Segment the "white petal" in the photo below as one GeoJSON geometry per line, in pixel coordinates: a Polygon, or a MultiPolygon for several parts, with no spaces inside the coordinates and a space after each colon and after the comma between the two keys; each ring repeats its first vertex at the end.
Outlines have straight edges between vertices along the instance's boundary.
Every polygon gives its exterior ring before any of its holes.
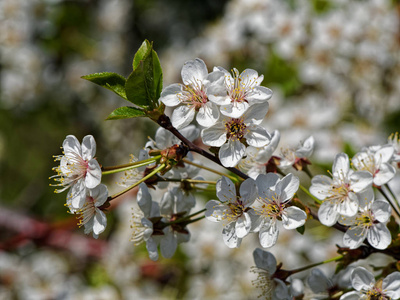
{"type": "Polygon", "coordinates": [[[276,190],[280,195],[280,199],[282,203],[284,203],[288,202],[292,198],[299,188],[300,182],[299,183],[299,178],[291,173],[289,173],[277,183],[276,190]]]}
{"type": "Polygon", "coordinates": [[[262,80],[262,78],[259,82],[257,81],[259,77],[258,74],[258,72],[252,69],[246,69],[240,74],[239,79],[240,77],[240,84],[243,86],[256,86],[261,84],[262,80]]]}
{"type": "Polygon", "coordinates": [[[222,145],[219,151],[219,158],[221,162],[224,167],[235,167],[243,156],[246,148],[244,144],[242,144],[239,140],[235,140],[229,139],[228,142],[222,145]]]}
{"type": "Polygon", "coordinates": [[[266,145],[271,142],[271,137],[267,130],[262,127],[258,125],[251,125],[246,128],[246,132],[244,136],[244,139],[245,137],[247,143],[251,146],[258,147],[262,147],[266,145]]]}
{"type": "Polygon", "coordinates": [[[151,212],[152,204],[152,199],[150,194],[148,188],[145,183],[141,183],[139,186],[139,189],[137,195],[137,202],[141,210],[143,211],[144,215],[144,216],[149,217],[151,212]]]}
{"type": "Polygon", "coordinates": [[[356,194],[359,203],[359,207],[364,210],[368,208],[374,200],[374,192],[372,187],[373,186],[369,187],[363,191],[356,194]]]}
{"type": "Polygon", "coordinates": [[[255,180],[248,178],[240,185],[240,190],[241,200],[243,204],[246,208],[250,206],[254,201],[258,195],[257,190],[257,188],[255,180]]]}
{"type": "Polygon", "coordinates": [[[274,221],[272,221],[269,226],[264,226],[260,229],[259,234],[260,243],[262,247],[267,248],[271,247],[276,244],[279,232],[274,221]]]}
{"type": "Polygon", "coordinates": [[[240,246],[242,239],[237,237],[236,233],[235,232],[235,222],[232,222],[224,227],[222,232],[223,238],[224,243],[230,248],[237,248],[240,246]]]}
{"type": "Polygon", "coordinates": [[[203,129],[201,133],[201,136],[204,144],[211,146],[217,147],[221,147],[226,141],[226,130],[225,126],[221,123],[217,123],[217,124],[208,128],[203,129]]]}
{"type": "Polygon", "coordinates": [[[206,210],[205,213],[205,217],[209,220],[214,222],[218,222],[221,221],[225,210],[227,209],[227,206],[222,204],[219,202],[215,200],[211,200],[207,202],[205,206],[206,210]]]}
{"type": "Polygon", "coordinates": [[[269,190],[276,185],[279,180],[279,176],[277,174],[273,173],[268,173],[266,174],[261,174],[256,178],[256,182],[258,190],[259,196],[263,198],[266,198],[269,194],[269,190]]]}
{"type": "Polygon", "coordinates": [[[333,183],[332,179],[327,176],[323,175],[317,175],[312,178],[311,185],[309,189],[310,193],[314,196],[320,200],[324,200],[326,198],[331,194],[331,190],[333,185],[333,183]]]}
{"type": "Polygon", "coordinates": [[[392,157],[394,153],[394,149],[392,145],[384,145],[379,150],[378,149],[374,155],[375,161],[378,162],[385,163],[389,162],[392,157]]]}
{"type": "Polygon", "coordinates": [[[326,277],[326,276],[320,269],[316,268],[317,269],[312,269],[311,273],[307,280],[308,285],[314,293],[321,293],[326,292],[329,288],[333,287],[331,280],[326,277]]]}
{"type": "Polygon", "coordinates": [[[67,198],[67,203],[71,204],[72,208],[77,209],[81,209],[86,201],[86,196],[87,190],[86,192],[86,187],[83,180],[82,179],[77,181],[74,185],[72,185],[68,193],[67,198]]]}
{"type": "Polygon", "coordinates": [[[297,207],[293,206],[285,208],[286,218],[282,219],[284,228],[289,230],[294,229],[300,227],[305,224],[306,218],[307,220],[307,215],[304,211],[297,207]]]}
{"type": "Polygon", "coordinates": [[[246,124],[255,124],[259,125],[265,117],[268,111],[269,105],[267,101],[266,103],[256,104],[251,105],[244,114],[243,117],[245,125],[246,124]]]}
{"type": "Polygon", "coordinates": [[[238,238],[242,238],[246,236],[250,231],[251,227],[251,220],[248,214],[247,213],[243,213],[243,215],[237,219],[235,227],[235,232],[238,238]]]}
{"type": "Polygon", "coordinates": [[[341,215],[349,217],[353,216],[357,214],[359,205],[358,203],[358,199],[355,193],[349,192],[348,195],[347,199],[341,202],[337,205],[337,212],[341,215]]]}
{"type": "Polygon", "coordinates": [[[96,143],[94,138],[92,135],[88,135],[84,137],[82,143],[82,158],[87,161],[90,160],[95,157],[96,151],[96,143]]]}
{"type": "Polygon", "coordinates": [[[330,201],[329,200],[322,203],[318,211],[318,217],[321,223],[326,226],[331,226],[335,224],[339,218],[339,214],[336,212],[334,204],[330,203],[330,201]]]}
{"type": "Polygon", "coordinates": [[[274,278],[275,286],[275,288],[273,292],[273,299],[284,300],[289,300],[293,298],[289,295],[289,290],[287,285],[282,281],[276,278],[274,278]]]}
{"type": "Polygon", "coordinates": [[[361,267],[357,267],[352,271],[351,276],[352,284],[353,288],[357,290],[358,291],[362,291],[360,290],[366,291],[370,289],[371,284],[375,284],[375,280],[373,274],[368,271],[365,268],[361,267]]]}
{"type": "Polygon", "coordinates": [[[63,142],[63,149],[65,154],[67,155],[67,152],[72,152],[77,154],[81,157],[82,157],[81,146],[79,142],[76,137],[72,135],[68,135],[64,141],[63,142]]]}
{"type": "Polygon", "coordinates": [[[171,190],[168,190],[163,196],[160,203],[160,209],[161,215],[165,215],[169,216],[175,213],[174,208],[174,195],[171,190]]]}
{"type": "Polygon", "coordinates": [[[249,104],[246,102],[234,102],[226,105],[221,105],[220,110],[221,114],[232,118],[238,118],[242,116],[246,111],[249,107],[249,104]]]}
{"type": "Polygon", "coordinates": [[[93,188],[100,184],[102,175],[101,167],[100,166],[96,159],[91,159],[88,163],[87,174],[86,172],[85,180],[85,184],[87,188],[93,188]]]}
{"type": "Polygon", "coordinates": [[[197,114],[196,119],[196,120],[201,126],[205,127],[209,127],[214,125],[217,121],[220,115],[219,109],[215,104],[211,102],[208,102],[201,106],[197,114]]]}
{"type": "Polygon", "coordinates": [[[357,300],[366,299],[365,296],[364,296],[358,292],[354,291],[350,292],[349,292],[342,295],[339,300],[357,300]]]}
{"type": "Polygon", "coordinates": [[[172,125],[177,129],[180,129],[185,127],[189,125],[194,118],[195,114],[195,110],[194,106],[182,105],[174,109],[171,118],[172,125]]]}
{"type": "Polygon", "coordinates": [[[259,248],[256,248],[253,252],[253,256],[256,267],[260,269],[266,270],[271,275],[275,273],[277,265],[277,263],[276,259],[273,254],[267,251],[263,250],[259,248]]]}
{"type": "Polygon", "coordinates": [[[173,84],[168,86],[161,92],[160,99],[165,105],[169,107],[173,107],[179,105],[181,102],[178,97],[179,96],[177,95],[182,93],[182,85],[180,84],[173,84]]]}
{"type": "Polygon", "coordinates": [[[391,207],[389,203],[385,200],[377,199],[379,200],[374,201],[371,206],[371,210],[376,220],[382,223],[387,222],[389,219],[391,215],[391,207]]]}
{"type": "Polygon", "coordinates": [[[232,181],[228,178],[224,176],[217,181],[216,188],[216,192],[217,196],[222,202],[226,202],[228,201],[233,203],[236,202],[236,191],[235,186],[232,181]]]}
{"type": "Polygon", "coordinates": [[[394,272],[390,274],[383,280],[382,285],[382,289],[385,290],[385,294],[393,299],[396,299],[400,298],[400,272],[394,272]]]}
{"type": "Polygon", "coordinates": [[[257,86],[253,88],[251,93],[247,98],[248,102],[253,103],[261,103],[265,102],[272,97],[273,93],[271,89],[261,86],[257,86]]]}
{"type": "Polygon", "coordinates": [[[349,166],[350,164],[348,155],[344,153],[340,153],[336,155],[334,161],[332,168],[332,172],[334,177],[339,178],[347,177],[347,175],[349,171],[349,166]]]}
{"type": "Polygon", "coordinates": [[[149,253],[149,258],[154,261],[158,260],[158,257],[157,244],[154,239],[150,238],[150,239],[146,241],[146,248],[149,253]]]}
{"type": "Polygon", "coordinates": [[[387,183],[394,177],[396,173],[396,169],[391,165],[387,163],[384,163],[380,165],[380,169],[379,170],[375,175],[373,181],[375,185],[380,186],[381,186],[387,183]]]}
{"type": "Polygon", "coordinates": [[[301,146],[295,151],[297,157],[310,157],[314,149],[314,144],[315,142],[313,136],[308,137],[301,146]]]}
{"type": "Polygon", "coordinates": [[[203,79],[208,75],[208,71],[206,66],[203,60],[196,58],[196,59],[185,62],[182,68],[181,72],[182,80],[185,85],[188,85],[194,83],[198,84],[202,84],[203,79]]]}
{"type": "Polygon", "coordinates": [[[366,171],[356,171],[358,172],[353,172],[350,176],[350,188],[356,193],[361,191],[367,188],[372,185],[372,179],[373,181],[372,175],[370,172],[366,171]]]}
{"type": "Polygon", "coordinates": [[[264,217],[259,214],[256,213],[254,209],[251,209],[247,212],[251,220],[251,232],[257,232],[260,230],[264,223],[264,217]]]}
{"type": "Polygon", "coordinates": [[[93,189],[90,189],[89,192],[90,196],[95,200],[94,206],[98,207],[104,204],[106,201],[108,197],[108,190],[107,186],[103,184],[99,184],[98,186],[93,189]]]}
{"type": "Polygon", "coordinates": [[[97,235],[103,232],[105,229],[107,225],[107,219],[104,213],[98,209],[96,209],[96,212],[94,216],[93,233],[97,235]]]}
{"type": "Polygon", "coordinates": [[[165,234],[161,240],[160,245],[160,249],[161,253],[164,258],[171,258],[174,254],[177,248],[177,241],[172,231],[170,231],[168,227],[164,232],[165,234]]]}
{"type": "Polygon", "coordinates": [[[351,249],[355,249],[359,247],[365,239],[366,237],[366,233],[363,228],[359,227],[353,227],[355,228],[350,227],[346,232],[343,237],[343,242],[345,246],[350,248],[351,249]]]}
{"type": "Polygon", "coordinates": [[[385,224],[379,223],[378,224],[374,224],[368,231],[367,237],[369,242],[374,248],[383,250],[384,249],[385,249],[391,244],[392,240],[390,232],[386,226],[385,224]]]}

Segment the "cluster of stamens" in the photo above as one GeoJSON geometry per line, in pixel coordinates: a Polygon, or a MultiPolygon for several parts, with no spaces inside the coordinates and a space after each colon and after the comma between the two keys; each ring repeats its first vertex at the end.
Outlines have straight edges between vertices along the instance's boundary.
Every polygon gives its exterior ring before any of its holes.
{"type": "Polygon", "coordinates": [[[273,199],[265,199],[259,198],[258,200],[262,202],[262,206],[257,208],[255,208],[255,212],[260,215],[267,216],[267,217],[280,220],[284,211],[283,212],[284,206],[285,205],[279,202],[277,195],[276,195],[271,198],[273,199]]]}
{"type": "Polygon", "coordinates": [[[204,104],[208,102],[208,98],[203,85],[200,80],[199,82],[195,81],[190,84],[183,87],[183,91],[182,94],[178,94],[177,96],[181,103],[191,106],[194,106],[196,110],[199,110],[204,104]]]}
{"type": "MultiPolygon", "coordinates": [[[[245,84],[243,84],[243,82],[237,69],[234,68],[232,71],[233,77],[233,85],[228,81],[230,80],[225,80],[226,86],[231,102],[247,102],[247,98],[254,88],[254,87],[257,83],[256,80],[258,79],[251,80],[247,80],[245,84]]],[[[242,74],[245,72],[244,70],[242,74]]]]}
{"type": "Polygon", "coordinates": [[[271,275],[269,274],[267,270],[262,269],[255,267],[251,267],[250,273],[251,272],[257,275],[257,278],[254,280],[252,280],[252,285],[261,290],[261,294],[257,298],[265,297],[265,299],[271,299],[272,297],[272,293],[274,286],[274,282],[271,278],[271,275]]]}
{"type": "Polygon", "coordinates": [[[224,211],[222,215],[222,219],[227,221],[229,222],[237,220],[240,216],[242,216],[245,209],[241,201],[238,199],[236,203],[233,203],[231,202],[227,204],[229,208],[229,209],[224,211]]]}
{"type": "Polygon", "coordinates": [[[376,287],[372,288],[374,289],[369,290],[366,294],[367,298],[365,299],[370,300],[387,300],[391,299],[391,298],[385,295],[382,290],[376,287]]]}
{"type": "Polygon", "coordinates": [[[93,198],[92,197],[88,197],[87,196],[86,201],[83,207],[75,212],[75,214],[80,215],[76,218],[79,220],[78,225],[80,227],[82,227],[84,225],[94,216],[95,212],[96,209],[94,204],[95,202],[93,198]]]}
{"type": "Polygon", "coordinates": [[[227,132],[227,139],[239,140],[243,138],[246,132],[246,127],[247,127],[244,123],[242,118],[238,118],[236,119],[234,118],[224,124],[227,132]]]}
{"type": "Polygon", "coordinates": [[[136,246],[144,242],[144,233],[146,229],[146,228],[142,223],[142,219],[144,215],[142,211],[138,209],[132,213],[132,223],[130,227],[133,229],[132,235],[130,240],[135,243],[133,244],[136,246]]]}

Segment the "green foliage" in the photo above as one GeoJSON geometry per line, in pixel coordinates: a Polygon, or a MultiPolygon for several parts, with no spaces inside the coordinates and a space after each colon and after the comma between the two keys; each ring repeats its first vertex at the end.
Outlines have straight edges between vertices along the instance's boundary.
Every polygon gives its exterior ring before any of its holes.
{"type": "Polygon", "coordinates": [[[158,100],[162,89],[162,69],[156,52],[153,50],[152,45],[149,41],[145,40],[135,55],[133,62],[133,71],[127,79],[125,87],[127,99],[134,104],[139,106],[147,110],[151,110],[159,106],[158,100]]]}
{"type": "Polygon", "coordinates": [[[325,13],[329,11],[332,7],[332,5],[330,1],[324,0],[313,0],[311,1],[314,9],[316,13],[325,13]]]}
{"type": "Polygon", "coordinates": [[[106,120],[112,120],[123,119],[141,117],[145,117],[146,115],[146,113],[142,110],[134,107],[130,107],[126,106],[127,107],[122,107],[118,108],[111,113],[107,118],[106,120]]]}
{"type": "Polygon", "coordinates": [[[303,235],[305,231],[305,227],[303,224],[303,226],[296,228],[297,232],[298,232],[302,235],[303,235]]]}
{"type": "Polygon", "coordinates": [[[114,92],[121,97],[127,100],[127,99],[125,91],[125,87],[126,79],[122,76],[118,74],[114,73],[105,72],[101,73],[97,73],[83,76],[81,78],[85,79],[101,86],[114,92]]]}

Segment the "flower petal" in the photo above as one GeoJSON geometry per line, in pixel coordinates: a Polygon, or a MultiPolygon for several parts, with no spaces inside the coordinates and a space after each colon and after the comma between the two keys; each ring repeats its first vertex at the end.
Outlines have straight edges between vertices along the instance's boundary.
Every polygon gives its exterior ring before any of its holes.
{"type": "Polygon", "coordinates": [[[314,196],[320,200],[324,200],[326,198],[330,195],[331,195],[331,191],[333,184],[333,183],[332,179],[327,176],[323,175],[317,175],[312,178],[311,185],[309,189],[310,193],[314,196]]]}
{"type": "Polygon", "coordinates": [[[248,101],[252,103],[264,103],[272,97],[273,93],[270,89],[263,86],[257,86],[253,88],[251,93],[247,98],[248,101]]]}
{"type": "Polygon", "coordinates": [[[235,232],[235,222],[232,222],[230,223],[224,227],[222,232],[223,238],[224,243],[230,248],[237,248],[240,246],[242,239],[237,237],[236,233],[235,232]]]}
{"type": "Polygon", "coordinates": [[[278,237],[279,232],[276,226],[276,222],[272,221],[271,223],[267,225],[262,227],[259,232],[259,237],[261,246],[265,248],[267,248],[271,247],[275,245],[278,237]]]}
{"type": "Polygon", "coordinates": [[[344,153],[340,153],[336,155],[334,161],[332,168],[332,172],[334,177],[339,178],[347,177],[347,175],[349,171],[350,167],[349,169],[350,164],[348,155],[344,153]]]}
{"type": "Polygon", "coordinates": [[[371,210],[376,220],[382,223],[387,222],[389,219],[391,215],[391,207],[389,203],[385,200],[377,199],[379,200],[374,201],[371,206],[371,210]]]}
{"type": "Polygon", "coordinates": [[[167,107],[173,107],[178,105],[182,102],[179,99],[178,94],[182,94],[182,85],[180,84],[174,84],[167,86],[161,93],[160,97],[160,101],[164,103],[167,107]]]}
{"type": "Polygon", "coordinates": [[[235,227],[235,232],[238,238],[242,238],[246,236],[250,231],[251,227],[251,221],[250,217],[247,213],[243,213],[243,215],[237,219],[235,227]]]}
{"type": "Polygon", "coordinates": [[[243,204],[246,208],[250,206],[254,201],[258,195],[257,190],[257,188],[255,180],[248,178],[240,185],[240,190],[241,200],[243,204]]]}
{"type": "Polygon", "coordinates": [[[98,235],[104,231],[107,225],[107,219],[104,213],[98,209],[96,209],[96,213],[94,214],[93,233],[97,235],[98,235]]]}
{"type": "Polygon", "coordinates": [[[168,228],[167,227],[165,231],[164,229],[164,235],[160,242],[160,249],[161,253],[164,258],[171,258],[174,254],[177,248],[178,243],[173,231],[168,228]]]}
{"type": "Polygon", "coordinates": [[[351,249],[355,249],[359,247],[365,239],[366,237],[365,230],[361,227],[350,227],[346,232],[343,237],[343,242],[345,246],[350,248],[351,249]]]}
{"type": "Polygon", "coordinates": [[[205,79],[208,74],[208,71],[206,65],[202,59],[196,58],[197,59],[186,61],[184,64],[182,68],[181,73],[182,80],[185,85],[196,84],[202,84],[203,79],[205,79]]]}
{"type": "Polygon", "coordinates": [[[291,173],[290,173],[284,177],[277,183],[275,191],[276,190],[280,195],[281,204],[282,203],[286,203],[292,198],[299,188],[300,182],[299,183],[299,178],[291,173]]]}
{"type": "Polygon", "coordinates": [[[333,205],[328,199],[328,201],[324,201],[321,205],[318,211],[318,217],[321,223],[326,226],[331,226],[335,224],[339,218],[340,215],[336,212],[335,207],[334,203],[333,205]]]}
{"type": "Polygon", "coordinates": [[[226,130],[225,126],[221,123],[218,123],[208,128],[203,129],[201,133],[201,137],[203,141],[203,143],[209,146],[217,147],[221,147],[226,141],[226,130]]]}
{"type": "Polygon", "coordinates": [[[207,202],[205,206],[206,210],[205,213],[205,217],[209,220],[213,222],[218,222],[222,220],[223,218],[224,211],[227,209],[227,206],[222,204],[219,202],[215,200],[211,200],[207,202]]]}
{"type": "Polygon", "coordinates": [[[347,199],[344,200],[340,202],[337,206],[337,212],[341,215],[349,217],[356,215],[358,211],[358,207],[359,207],[357,195],[349,191],[347,199]]]}
{"type": "Polygon", "coordinates": [[[171,117],[171,122],[172,124],[176,129],[180,129],[185,127],[189,125],[194,118],[195,114],[195,106],[181,105],[174,109],[174,110],[171,117]]]}
{"type": "Polygon", "coordinates": [[[271,139],[271,137],[267,130],[262,127],[258,125],[252,125],[247,127],[246,130],[244,137],[249,145],[255,147],[262,147],[270,143],[271,139]]]}
{"type": "Polygon", "coordinates": [[[148,188],[145,183],[141,183],[139,186],[139,189],[137,195],[137,202],[141,210],[143,211],[144,215],[144,216],[149,217],[151,212],[152,204],[152,198],[149,192],[148,188]]]}
{"type": "Polygon", "coordinates": [[[249,108],[249,104],[246,102],[235,102],[237,101],[225,105],[221,105],[220,110],[221,114],[232,118],[238,118],[242,116],[247,110],[249,108]]]}
{"type": "Polygon", "coordinates": [[[394,272],[390,274],[383,280],[382,285],[382,289],[385,290],[385,294],[393,299],[399,299],[400,297],[400,272],[394,272]]]}
{"type": "Polygon", "coordinates": [[[373,181],[375,185],[380,186],[381,186],[387,183],[394,177],[396,173],[396,169],[391,165],[388,163],[382,163],[380,166],[379,170],[375,175],[373,181]]]}
{"type": "Polygon", "coordinates": [[[81,150],[82,148],[82,158],[86,161],[90,160],[95,157],[96,151],[96,143],[94,138],[92,135],[88,135],[83,138],[82,145],[81,150]]]}
{"type": "Polygon", "coordinates": [[[159,260],[158,259],[158,255],[157,244],[153,238],[151,238],[146,241],[146,248],[149,254],[149,258],[153,261],[159,260]]]}
{"type": "Polygon", "coordinates": [[[235,140],[229,139],[228,142],[222,145],[219,151],[219,158],[221,162],[224,167],[235,167],[243,156],[245,152],[246,146],[239,141],[240,140],[235,140]]]}
{"type": "Polygon", "coordinates": [[[69,134],[63,142],[63,147],[62,145],[65,155],[69,154],[68,153],[68,152],[72,152],[76,154],[81,157],[82,156],[81,145],[75,136],[69,134]]]}
{"type": "Polygon", "coordinates": [[[289,230],[294,229],[300,227],[305,224],[307,218],[307,214],[304,211],[297,207],[293,206],[284,209],[285,213],[285,216],[286,217],[282,218],[283,226],[284,228],[289,230]]]}
{"type": "Polygon", "coordinates": [[[85,178],[85,184],[87,188],[93,188],[100,184],[102,175],[101,167],[100,166],[96,159],[91,159],[88,163],[87,172],[85,178]]]}
{"type": "Polygon", "coordinates": [[[358,300],[365,299],[361,293],[354,291],[350,292],[349,292],[342,295],[339,300],[358,300]]]}
{"type": "Polygon", "coordinates": [[[97,207],[99,207],[105,203],[108,197],[108,190],[107,186],[103,184],[99,184],[98,186],[93,189],[90,189],[89,192],[90,196],[95,200],[94,205],[97,207]]]}
{"type": "Polygon", "coordinates": [[[354,172],[349,176],[350,182],[350,188],[356,193],[364,190],[370,186],[372,185],[372,179],[373,181],[372,175],[370,172],[366,171],[356,171],[358,172],[354,172]]]}
{"type": "Polygon", "coordinates": [[[267,251],[263,250],[259,248],[256,248],[253,252],[253,256],[256,267],[260,269],[266,270],[271,275],[275,273],[277,265],[277,263],[276,259],[273,254],[267,251]]]}
{"type": "Polygon", "coordinates": [[[197,114],[196,119],[196,120],[201,126],[205,127],[209,127],[214,125],[217,121],[220,115],[220,113],[219,109],[215,104],[211,102],[208,102],[201,106],[197,114]]]}
{"type": "Polygon", "coordinates": [[[382,223],[378,223],[378,224],[373,225],[368,231],[367,237],[368,241],[374,248],[383,250],[384,249],[385,249],[390,245],[392,241],[391,234],[386,225],[382,223]]]}
{"type": "Polygon", "coordinates": [[[366,291],[370,289],[371,285],[375,283],[375,279],[372,273],[371,273],[364,268],[362,267],[357,267],[352,271],[351,275],[352,287],[358,291],[362,291],[360,290],[366,291]]]}
{"type": "Polygon", "coordinates": [[[236,191],[235,186],[232,181],[228,178],[224,176],[217,181],[216,188],[216,193],[218,198],[223,202],[236,202],[236,191]]]}

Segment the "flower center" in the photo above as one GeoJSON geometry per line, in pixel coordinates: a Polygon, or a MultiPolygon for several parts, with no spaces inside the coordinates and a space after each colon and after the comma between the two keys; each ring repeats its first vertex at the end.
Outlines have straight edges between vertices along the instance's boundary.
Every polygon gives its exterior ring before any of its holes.
{"type": "Polygon", "coordinates": [[[231,119],[229,122],[225,123],[225,127],[227,132],[227,139],[231,139],[238,140],[242,139],[244,136],[246,127],[247,127],[244,123],[242,118],[238,118],[240,119],[231,119]]]}
{"type": "Polygon", "coordinates": [[[89,222],[91,218],[95,215],[96,209],[94,203],[95,205],[95,201],[92,197],[88,196],[86,197],[86,201],[83,207],[76,212],[79,216],[76,218],[79,219],[78,226],[80,227],[84,225],[89,222]]]}
{"type": "MultiPolygon", "coordinates": [[[[248,96],[252,91],[257,84],[257,78],[253,78],[244,82],[243,81],[237,69],[235,67],[232,71],[233,83],[226,81],[226,86],[231,102],[247,102],[247,98],[248,96]]],[[[244,70],[242,73],[242,77],[245,72],[244,70]]]]}
{"type": "Polygon", "coordinates": [[[387,300],[391,299],[391,298],[387,296],[379,289],[375,287],[373,289],[369,290],[366,294],[367,298],[365,299],[370,300],[387,300]]]}
{"type": "Polygon", "coordinates": [[[204,92],[204,87],[201,81],[195,81],[188,85],[185,85],[183,89],[183,93],[177,95],[179,100],[183,103],[188,105],[190,106],[194,106],[197,111],[206,103],[208,102],[208,98],[205,91],[204,92]]]}

